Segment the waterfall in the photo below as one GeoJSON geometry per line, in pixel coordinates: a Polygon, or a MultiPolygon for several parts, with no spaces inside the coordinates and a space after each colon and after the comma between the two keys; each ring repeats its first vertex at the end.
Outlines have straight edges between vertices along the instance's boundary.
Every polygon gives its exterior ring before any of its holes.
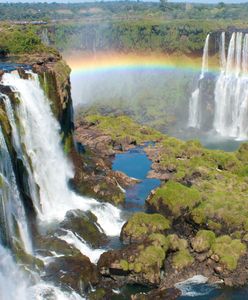
{"type": "MultiPolygon", "coordinates": [[[[248,68],[248,34],[244,34],[240,32],[232,33],[228,48],[227,58],[225,62],[224,57],[225,45],[222,45],[222,49],[223,57],[221,54],[221,72],[217,79],[215,87],[215,107],[214,122],[213,126],[216,132],[222,136],[236,138],[236,139],[243,140],[248,138],[248,78],[247,74],[248,68]]],[[[226,43],[223,40],[224,33],[220,36],[222,40],[221,44],[226,43]]]]}
{"type": "Polygon", "coordinates": [[[32,253],[32,245],[27,223],[26,216],[23,204],[18,188],[11,160],[9,153],[2,130],[0,125],[0,171],[1,181],[0,189],[0,205],[1,233],[1,239],[2,243],[6,244],[11,247],[20,246],[28,253],[32,253]]]}
{"type": "Polygon", "coordinates": [[[37,188],[32,172],[32,167],[31,167],[29,162],[23,151],[20,139],[20,134],[16,125],[13,108],[12,107],[11,102],[8,96],[6,95],[0,94],[0,96],[3,100],[10,125],[11,125],[12,135],[12,143],[19,159],[21,159],[28,173],[28,179],[27,177],[29,189],[33,203],[35,203],[35,207],[40,214],[40,206],[37,188]]]}
{"type": "Polygon", "coordinates": [[[73,209],[90,210],[98,217],[98,222],[107,235],[115,236],[119,234],[123,222],[120,216],[120,210],[108,203],[99,203],[98,201],[77,195],[68,186],[68,182],[73,176],[73,170],[72,165],[65,155],[61,143],[59,122],[55,119],[52,113],[49,102],[40,86],[38,76],[32,73],[30,80],[21,79],[17,73],[5,73],[2,78],[2,84],[10,87],[19,99],[19,104],[15,106],[20,125],[19,135],[21,144],[25,145],[26,161],[31,161],[32,167],[32,175],[36,185],[38,186],[39,200],[34,203],[40,224],[44,224],[54,221],[62,221],[67,211],[73,209]]]}
{"type": "MultiPolygon", "coordinates": [[[[94,199],[79,196],[69,188],[68,182],[73,176],[73,169],[72,165],[65,155],[61,144],[60,127],[58,122],[53,115],[50,107],[50,103],[40,86],[38,75],[29,72],[29,79],[23,79],[16,73],[6,73],[2,76],[1,84],[10,87],[18,100],[13,107],[9,96],[0,93],[0,98],[4,106],[11,129],[11,135],[12,145],[19,161],[20,159],[27,172],[26,180],[36,213],[39,226],[46,226],[50,223],[58,223],[63,219],[67,211],[73,209],[89,210],[96,215],[99,225],[108,236],[118,236],[123,223],[119,209],[108,203],[101,203],[94,199]]],[[[15,246],[22,247],[25,252],[33,255],[32,242],[24,206],[12,163],[12,159],[1,126],[0,127],[0,223],[1,227],[0,242],[0,298],[4,300],[40,300],[44,299],[65,300],[82,300],[83,298],[73,291],[67,292],[43,281],[37,272],[30,273],[19,267],[14,258],[17,254],[15,246]]],[[[59,236],[59,238],[73,245],[83,253],[89,256],[94,263],[105,249],[91,249],[83,239],[69,231],[63,236],[59,236]]]]}
{"type": "Polygon", "coordinates": [[[44,283],[38,275],[31,280],[23,270],[23,269],[18,266],[14,260],[10,252],[0,244],[0,300],[43,300],[47,299],[60,300],[85,300],[76,293],[72,291],[69,293],[65,292],[54,286],[50,284],[44,283]]]}
{"type": "Polygon", "coordinates": [[[205,43],[203,50],[202,62],[201,73],[198,80],[197,87],[193,92],[190,99],[189,104],[189,112],[188,127],[196,128],[200,128],[201,122],[201,115],[200,94],[200,84],[204,77],[206,72],[208,72],[208,59],[209,39],[209,35],[210,37],[209,33],[206,38],[205,43]]]}

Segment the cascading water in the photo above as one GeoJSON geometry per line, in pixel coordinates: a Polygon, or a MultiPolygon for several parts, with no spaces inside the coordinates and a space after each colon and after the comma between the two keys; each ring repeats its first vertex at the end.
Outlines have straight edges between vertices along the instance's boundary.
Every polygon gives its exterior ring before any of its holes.
{"type": "Polygon", "coordinates": [[[1,182],[0,197],[0,201],[1,209],[0,207],[1,231],[1,241],[10,247],[16,247],[14,246],[22,247],[27,253],[32,253],[32,245],[27,224],[26,216],[24,208],[17,185],[15,176],[11,160],[4,136],[2,132],[2,128],[0,126],[0,170],[1,182]]]}
{"type": "MultiPolygon", "coordinates": [[[[64,217],[67,211],[73,209],[90,210],[96,215],[98,223],[105,233],[110,236],[119,235],[123,221],[120,215],[120,210],[110,204],[100,203],[96,200],[78,196],[68,187],[68,181],[73,175],[73,167],[66,157],[62,149],[59,124],[52,114],[49,102],[40,86],[38,76],[29,71],[30,79],[21,79],[16,72],[6,73],[2,76],[1,84],[10,87],[19,99],[14,111],[8,95],[0,94],[0,98],[3,102],[11,129],[12,144],[17,156],[22,162],[27,172],[27,181],[40,226],[45,226],[50,222],[60,222],[64,217]]],[[[26,253],[33,254],[32,243],[29,232],[28,224],[24,207],[18,187],[11,159],[4,135],[0,126],[0,215],[1,225],[0,248],[0,298],[4,300],[24,300],[28,299],[35,300],[49,299],[60,300],[82,300],[83,298],[73,291],[67,292],[43,281],[38,274],[34,273],[31,280],[13,259],[16,255],[13,245],[21,246],[26,253]],[[9,250],[2,245],[8,246],[9,250]]],[[[97,261],[103,249],[91,249],[84,240],[69,231],[58,237],[73,245],[83,253],[89,256],[93,262],[97,261]]]]}
{"type": "Polygon", "coordinates": [[[221,43],[222,47],[221,64],[221,72],[217,80],[215,90],[215,103],[214,128],[216,132],[222,136],[235,138],[240,140],[244,140],[248,138],[248,78],[247,74],[248,70],[248,35],[238,32],[232,34],[229,44],[227,58],[225,62],[224,58],[225,47],[223,39],[224,34],[221,35],[222,42],[221,43]]]}
{"type": "Polygon", "coordinates": [[[190,99],[189,104],[189,112],[188,127],[196,128],[200,128],[201,124],[201,119],[200,98],[200,85],[201,81],[204,77],[205,73],[208,72],[208,59],[209,39],[209,34],[208,34],[205,41],[204,50],[203,48],[202,65],[201,72],[200,76],[198,80],[197,87],[193,92],[190,99]]]}
{"type": "Polygon", "coordinates": [[[39,220],[47,222],[57,220],[59,221],[63,219],[67,211],[73,209],[91,210],[98,217],[98,222],[108,236],[118,235],[123,222],[120,217],[120,210],[109,204],[102,204],[93,199],[78,196],[68,188],[68,180],[73,177],[73,171],[72,166],[65,156],[61,145],[59,133],[60,128],[58,123],[52,114],[50,107],[49,102],[40,86],[37,74],[30,74],[33,76],[29,80],[21,79],[18,74],[4,74],[2,80],[2,84],[11,87],[13,91],[17,93],[21,103],[17,107],[17,112],[21,127],[20,140],[25,146],[26,152],[32,163],[33,176],[35,181],[39,188],[39,201],[41,207],[37,207],[37,203],[35,203],[39,220]]]}

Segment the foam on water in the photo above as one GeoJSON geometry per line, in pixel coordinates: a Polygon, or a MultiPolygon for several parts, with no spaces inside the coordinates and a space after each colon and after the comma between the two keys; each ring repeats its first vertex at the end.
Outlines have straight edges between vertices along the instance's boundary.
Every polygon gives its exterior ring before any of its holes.
{"type": "Polygon", "coordinates": [[[193,277],[179,283],[175,284],[175,287],[182,291],[182,296],[186,296],[191,297],[201,296],[209,294],[212,290],[216,288],[217,287],[209,284],[207,284],[208,278],[203,276],[204,275],[195,275],[193,277]]]}
{"type": "Polygon", "coordinates": [[[65,235],[61,236],[58,236],[60,239],[66,241],[67,243],[72,245],[77,249],[83,254],[90,258],[90,261],[93,263],[97,263],[97,262],[99,259],[100,255],[106,251],[106,249],[93,249],[81,238],[77,235],[68,230],[65,235]]]}

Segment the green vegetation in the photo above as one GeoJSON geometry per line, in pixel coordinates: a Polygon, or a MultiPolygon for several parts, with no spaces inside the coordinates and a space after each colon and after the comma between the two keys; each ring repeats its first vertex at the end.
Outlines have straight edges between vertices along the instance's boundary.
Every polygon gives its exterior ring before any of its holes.
{"type": "Polygon", "coordinates": [[[113,140],[117,143],[122,141],[123,139],[138,144],[149,141],[158,141],[162,135],[157,131],[152,129],[145,126],[141,126],[133,121],[132,119],[126,116],[120,116],[116,117],[95,115],[91,115],[86,117],[87,122],[96,124],[97,128],[105,133],[105,134],[110,135],[113,140]]]}
{"type": "Polygon", "coordinates": [[[37,53],[44,52],[48,53],[50,52],[55,53],[56,51],[43,45],[41,40],[37,34],[33,27],[29,26],[22,27],[5,24],[0,26],[1,35],[0,36],[0,54],[3,56],[9,54],[13,55],[14,54],[18,54],[37,53]]]}
{"type": "Polygon", "coordinates": [[[163,232],[168,229],[170,228],[170,221],[165,218],[164,216],[157,214],[148,214],[141,212],[132,215],[131,217],[123,228],[122,231],[122,237],[130,239],[130,241],[138,241],[143,240],[149,236],[147,235],[149,235],[156,232],[156,233],[163,232]]]}
{"type": "Polygon", "coordinates": [[[182,3],[166,3],[150,2],[118,1],[117,4],[114,0],[107,2],[81,3],[33,3],[0,3],[1,15],[0,20],[66,20],[79,20],[83,18],[87,20],[91,18],[98,19],[107,19],[113,17],[131,19],[136,19],[142,16],[148,19],[150,18],[179,19],[224,19],[243,20],[248,17],[248,4],[227,4],[221,3],[213,5],[214,4],[182,3]]]}
{"type": "Polygon", "coordinates": [[[209,250],[215,241],[215,234],[213,231],[205,230],[199,230],[197,233],[195,238],[193,239],[191,243],[193,250],[199,253],[204,252],[209,250]]]}
{"type": "Polygon", "coordinates": [[[184,239],[180,239],[176,234],[172,234],[167,236],[168,244],[169,249],[173,251],[178,251],[186,249],[188,246],[188,244],[186,240],[184,239]]]}
{"type": "Polygon", "coordinates": [[[129,142],[138,144],[145,141],[158,140],[157,145],[152,147],[156,154],[152,158],[155,170],[159,170],[163,174],[168,174],[170,180],[162,185],[148,200],[148,204],[159,213],[164,215],[174,220],[182,216],[189,219],[202,229],[208,229],[213,231],[218,234],[224,233],[229,234],[239,231],[241,237],[248,232],[248,224],[247,217],[248,205],[246,200],[248,195],[248,179],[245,175],[247,170],[246,161],[247,153],[246,155],[247,144],[241,145],[240,149],[235,152],[228,152],[204,149],[198,141],[180,141],[175,138],[169,137],[143,126],[139,125],[127,117],[107,117],[94,115],[86,117],[86,121],[95,123],[98,129],[111,136],[114,141],[119,141],[127,138],[129,142]]]}
{"type": "Polygon", "coordinates": [[[190,254],[188,249],[182,249],[173,255],[172,262],[173,267],[178,268],[176,269],[181,269],[190,266],[194,261],[194,259],[190,254]]]}
{"type": "Polygon", "coordinates": [[[201,199],[200,193],[194,188],[190,188],[183,185],[179,183],[173,181],[169,181],[166,185],[156,190],[156,194],[151,199],[149,202],[152,206],[157,207],[158,202],[160,207],[164,206],[169,208],[169,209],[175,217],[179,217],[182,212],[186,210],[191,209],[199,203],[201,199]]]}
{"type": "Polygon", "coordinates": [[[166,250],[159,246],[149,245],[137,245],[136,250],[133,255],[126,256],[125,253],[126,258],[119,261],[120,268],[126,271],[133,272],[137,274],[141,273],[144,279],[151,284],[159,283],[160,279],[160,270],[163,264],[166,254],[166,250]]]}
{"type": "Polygon", "coordinates": [[[159,211],[163,204],[168,206],[174,217],[180,216],[180,211],[185,213],[185,211],[180,209],[187,209],[187,213],[195,223],[215,231],[226,230],[226,232],[233,232],[239,230],[248,230],[247,215],[248,208],[246,199],[248,192],[248,183],[246,175],[247,166],[241,161],[246,156],[241,154],[245,146],[241,146],[241,149],[236,152],[230,153],[222,151],[215,151],[204,149],[197,141],[181,142],[174,138],[167,137],[162,140],[160,144],[160,160],[159,165],[162,170],[170,175],[171,180],[156,191],[155,195],[149,199],[149,203],[159,211]],[[182,198],[183,193],[186,193],[182,198]]]}
{"type": "Polygon", "coordinates": [[[213,253],[219,256],[220,260],[220,262],[224,264],[227,269],[231,271],[235,269],[236,269],[238,261],[239,258],[246,253],[246,247],[240,240],[236,239],[232,240],[229,236],[222,236],[218,238],[217,238],[211,249],[212,249],[213,253]]]}

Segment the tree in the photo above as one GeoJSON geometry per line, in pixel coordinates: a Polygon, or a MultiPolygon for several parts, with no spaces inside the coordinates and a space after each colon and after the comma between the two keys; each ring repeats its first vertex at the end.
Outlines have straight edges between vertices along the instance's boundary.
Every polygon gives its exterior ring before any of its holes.
{"type": "Polygon", "coordinates": [[[167,4],[168,0],[160,0],[160,9],[163,11],[165,11],[167,7],[167,4]]]}

